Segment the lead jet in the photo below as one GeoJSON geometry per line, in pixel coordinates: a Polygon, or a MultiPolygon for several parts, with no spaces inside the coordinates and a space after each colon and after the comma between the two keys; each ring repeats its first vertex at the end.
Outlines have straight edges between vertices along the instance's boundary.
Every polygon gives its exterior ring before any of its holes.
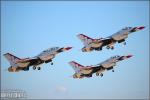
{"type": "Polygon", "coordinates": [[[95,39],[89,37],[83,34],[78,34],[77,37],[84,43],[84,47],[82,48],[82,52],[89,52],[94,50],[98,51],[102,50],[102,49],[105,45],[107,49],[114,49],[114,44],[116,43],[120,43],[124,42],[124,45],[126,45],[125,39],[129,37],[127,36],[131,33],[136,32],[140,30],[142,30],[146,27],[142,26],[140,27],[126,27],[122,29],[114,34],[105,38],[95,39]]]}
{"type": "Polygon", "coordinates": [[[51,62],[51,65],[53,65],[52,59],[59,53],[66,51],[71,49],[73,47],[69,47],[63,48],[65,47],[61,48],[57,47],[53,47],[51,48],[50,48],[46,50],[45,50],[38,55],[34,57],[30,58],[26,58],[22,59],[15,56],[9,53],[4,54],[4,56],[9,62],[11,66],[8,68],[9,73],[10,72],[17,72],[22,70],[24,71],[28,71],[30,66],[33,66],[34,71],[36,68],[39,70],[42,68],[38,65],[44,64],[42,63],[47,63],[51,62]]]}
{"type": "Polygon", "coordinates": [[[129,58],[133,56],[132,55],[122,56],[117,56],[119,55],[111,57],[103,62],[96,65],[86,66],[84,66],[74,61],[69,62],[69,63],[75,71],[75,75],[74,73],[73,78],[77,78],[82,79],[80,78],[88,77],[86,78],[92,77],[92,76],[95,72],[97,77],[98,76],[100,75],[102,77],[104,72],[107,70],[112,70],[113,73],[114,71],[114,65],[115,67],[117,62],[118,62],[129,58]]]}

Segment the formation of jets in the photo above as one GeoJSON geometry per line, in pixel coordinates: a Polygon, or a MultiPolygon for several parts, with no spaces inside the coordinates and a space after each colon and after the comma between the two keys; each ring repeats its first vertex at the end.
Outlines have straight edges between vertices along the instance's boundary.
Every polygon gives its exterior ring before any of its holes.
{"type": "MultiPolygon", "coordinates": [[[[31,67],[35,70],[36,69],[40,70],[41,69],[40,65],[44,63],[49,63],[50,61],[52,66],[53,64],[52,59],[55,58],[56,55],[60,53],[71,49],[73,47],[61,47],[63,48],[57,47],[53,47],[46,50],[45,50],[38,55],[34,57],[30,58],[24,58],[22,59],[15,56],[9,53],[4,54],[4,56],[9,62],[11,66],[8,69],[9,72],[28,71],[29,69],[29,67],[31,67]]],[[[83,34],[78,34],[77,37],[84,43],[84,47],[82,48],[82,52],[90,52],[94,50],[98,51],[102,50],[102,48],[106,46],[107,49],[114,49],[114,44],[117,43],[124,43],[124,45],[126,44],[125,39],[127,39],[129,34],[143,29],[146,27],[142,26],[140,27],[126,27],[122,29],[114,34],[105,38],[95,39],[93,39],[83,34]]],[[[74,73],[73,78],[78,78],[80,79],[86,77],[92,77],[93,74],[96,73],[96,76],[103,76],[103,73],[107,70],[112,70],[114,73],[114,65],[115,67],[117,62],[118,62],[126,59],[132,57],[132,55],[123,56],[115,55],[117,56],[113,56],[103,62],[96,65],[86,66],[84,66],[74,61],[69,62],[69,63],[73,68],[75,71],[75,75],[74,73]]]]}

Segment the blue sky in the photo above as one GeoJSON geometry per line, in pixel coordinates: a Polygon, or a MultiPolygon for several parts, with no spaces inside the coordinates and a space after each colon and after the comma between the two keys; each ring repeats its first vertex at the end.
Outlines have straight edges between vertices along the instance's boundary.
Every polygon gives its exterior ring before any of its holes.
{"type": "Polygon", "coordinates": [[[3,1],[1,4],[1,89],[21,89],[27,92],[28,98],[37,99],[37,98],[54,99],[79,99],[77,98],[84,99],[149,99],[149,5],[148,1],[78,1],[55,1],[27,1],[29,2],[21,1],[3,1]],[[42,71],[34,71],[31,67],[30,71],[24,72],[14,73],[10,73],[5,70],[10,66],[7,60],[3,56],[3,54],[9,52],[21,58],[37,56],[41,51],[54,46],[64,47],[65,46],[73,46],[72,50],[62,53],[56,56],[53,61],[55,65],[51,66],[50,64],[42,64],[42,71]],[[79,33],[83,33],[93,38],[107,37],[108,36],[127,26],[143,26],[143,25],[147,27],[144,30],[131,34],[127,40],[127,45],[117,44],[114,50],[108,50],[104,48],[101,52],[82,53],[80,49],[84,46],[81,42],[76,36],[79,33]],[[114,55],[125,55],[130,54],[134,55],[132,58],[118,63],[114,73],[110,71],[105,72],[103,77],[96,77],[95,75],[91,78],[86,78],[81,80],[77,80],[70,77],[75,71],[69,66],[68,62],[73,60],[78,62],[83,65],[93,65],[101,62],[114,55]]]}

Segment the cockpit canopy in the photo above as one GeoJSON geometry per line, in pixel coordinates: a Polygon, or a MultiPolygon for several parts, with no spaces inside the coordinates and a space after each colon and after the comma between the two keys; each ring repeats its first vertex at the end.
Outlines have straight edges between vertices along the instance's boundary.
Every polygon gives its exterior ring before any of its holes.
{"type": "Polygon", "coordinates": [[[51,48],[50,48],[46,50],[42,51],[44,52],[47,52],[54,51],[59,49],[59,47],[53,47],[51,48]]]}
{"type": "Polygon", "coordinates": [[[121,30],[127,30],[133,28],[131,27],[126,27],[121,30]]]}
{"type": "Polygon", "coordinates": [[[121,56],[117,55],[112,57],[110,58],[119,58],[121,56]]]}

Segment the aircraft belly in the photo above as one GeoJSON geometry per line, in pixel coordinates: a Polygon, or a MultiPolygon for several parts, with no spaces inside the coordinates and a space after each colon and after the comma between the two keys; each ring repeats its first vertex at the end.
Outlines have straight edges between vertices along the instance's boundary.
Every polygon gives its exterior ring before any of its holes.
{"type": "Polygon", "coordinates": [[[87,52],[91,51],[91,48],[89,47],[87,48],[86,49],[87,52]]]}
{"type": "Polygon", "coordinates": [[[18,63],[16,64],[20,67],[27,67],[30,63],[31,62],[26,62],[24,63],[18,63]]]}
{"type": "Polygon", "coordinates": [[[86,74],[88,74],[92,72],[92,70],[83,70],[79,73],[86,74]]]}
{"type": "Polygon", "coordinates": [[[97,73],[102,73],[106,70],[104,69],[102,69],[96,72],[97,73]]]}
{"type": "Polygon", "coordinates": [[[82,76],[81,75],[83,74],[79,73],[75,73],[73,76],[75,78],[81,78],[82,76]]]}
{"type": "Polygon", "coordinates": [[[101,73],[105,71],[104,69],[102,70],[100,70],[99,73],[101,73]]]}
{"type": "Polygon", "coordinates": [[[117,65],[114,63],[108,63],[107,64],[103,64],[101,65],[105,68],[107,68],[117,65]]]}
{"type": "Polygon", "coordinates": [[[50,55],[46,56],[43,56],[39,57],[40,59],[45,61],[50,59],[54,58],[54,55],[50,55]]]}
{"type": "Polygon", "coordinates": [[[79,78],[80,76],[81,78],[81,73],[79,73],[75,75],[79,78]]]}
{"type": "Polygon", "coordinates": [[[125,34],[120,34],[112,36],[113,39],[118,41],[121,40],[126,39],[128,37],[128,33],[123,33],[125,34]]]}
{"type": "Polygon", "coordinates": [[[93,50],[91,48],[93,47],[88,46],[83,48],[82,49],[83,52],[89,52],[93,50]]]}
{"type": "Polygon", "coordinates": [[[101,46],[103,44],[101,43],[91,43],[91,45],[90,43],[91,47],[95,47],[96,48],[101,46]]]}

